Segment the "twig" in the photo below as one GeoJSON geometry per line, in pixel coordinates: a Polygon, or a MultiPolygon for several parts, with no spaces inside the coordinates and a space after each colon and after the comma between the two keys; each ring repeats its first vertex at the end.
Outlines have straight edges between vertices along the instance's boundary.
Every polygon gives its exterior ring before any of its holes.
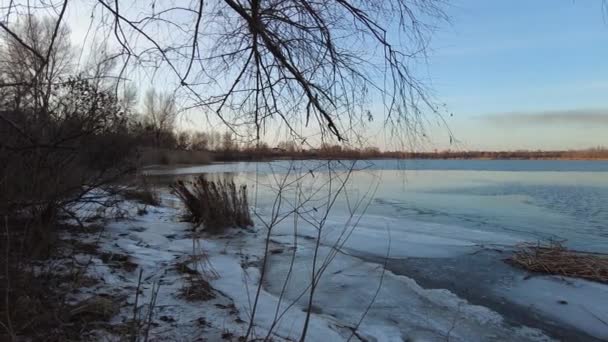
{"type": "Polygon", "coordinates": [[[138,309],[138,301],[139,297],[140,287],[142,283],[143,268],[140,268],[136,290],[134,305],[133,310],[132,329],[131,334],[131,340],[132,342],[136,342],[138,338],[140,326],[139,325],[139,318],[137,317],[138,309]]]}
{"type": "Polygon", "coordinates": [[[10,286],[11,288],[9,267],[10,261],[9,259],[10,255],[10,234],[8,222],[8,216],[5,215],[4,220],[5,218],[6,243],[5,269],[6,283],[5,301],[6,319],[6,327],[3,323],[3,326],[13,341],[16,339],[12,325],[11,317],[10,312],[10,286]]]}

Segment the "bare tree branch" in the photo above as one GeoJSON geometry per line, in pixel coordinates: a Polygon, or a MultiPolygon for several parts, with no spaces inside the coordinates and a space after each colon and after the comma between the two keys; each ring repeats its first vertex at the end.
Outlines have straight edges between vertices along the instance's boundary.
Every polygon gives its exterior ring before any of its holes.
{"type": "Polygon", "coordinates": [[[36,50],[23,41],[20,37],[11,30],[2,22],[0,22],[0,27],[4,29],[9,35],[24,47],[37,56],[42,62],[46,61],[46,58],[44,57],[36,50]]]}

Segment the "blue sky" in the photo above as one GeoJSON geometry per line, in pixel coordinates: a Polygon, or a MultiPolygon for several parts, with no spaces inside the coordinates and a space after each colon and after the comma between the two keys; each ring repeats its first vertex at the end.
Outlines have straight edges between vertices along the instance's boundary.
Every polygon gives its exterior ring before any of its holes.
{"type": "MultiPolygon", "coordinates": [[[[585,148],[600,145],[608,146],[608,17],[603,15],[601,0],[563,0],[505,1],[457,0],[450,2],[446,9],[451,19],[451,25],[445,25],[436,32],[431,45],[433,50],[428,63],[428,79],[438,99],[446,104],[455,117],[449,118],[449,124],[464,149],[537,149],[585,148]]],[[[438,148],[446,148],[445,137],[440,130],[432,130],[432,137],[438,148]]]]}

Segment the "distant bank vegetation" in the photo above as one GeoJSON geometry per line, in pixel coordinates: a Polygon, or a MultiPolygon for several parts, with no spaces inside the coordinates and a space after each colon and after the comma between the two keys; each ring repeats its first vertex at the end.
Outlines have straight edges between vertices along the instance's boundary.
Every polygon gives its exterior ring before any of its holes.
{"type": "MultiPolygon", "coordinates": [[[[295,143],[286,141],[280,143],[273,147],[263,142],[255,146],[243,146],[231,141],[227,149],[222,142],[214,148],[208,145],[204,148],[200,148],[201,144],[195,140],[191,144],[170,146],[159,148],[144,148],[141,153],[140,162],[145,165],[158,164],[165,165],[188,164],[204,164],[212,162],[249,161],[255,161],[289,159],[412,159],[465,160],[469,159],[482,160],[608,160],[608,149],[602,148],[594,148],[579,150],[547,151],[531,151],[527,150],[507,151],[455,151],[451,150],[427,152],[383,151],[375,147],[359,148],[350,148],[339,145],[323,145],[319,148],[297,148],[295,143]]],[[[213,136],[215,133],[197,133],[192,137],[213,136]]],[[[222,137],[230,138],[229,134],[222,137]]]]}
{"type": "Polygon", "coordinates": [[[179,131],[175,129],[162,130],[160,139],[147,133],[153,128],[144,129],[135,133],[140,149],[139,160],[141,164],[146,165],[158,164],[163,165],[192,164],[204,164],[212,162],[251,161],[286,159],[447,159],[524,160],[608,160],[608,148],[600,147],[577,150],[532,151],[528,150],[502,151],[473,151],[451,150],[423,152],[399,151],[383,151],[376,147],[372,146],[357,148],[334,144],[322,144],[318,148],[304,147],[294,141],[280,141],[275,146],[262,141],[255,144],[239,143],[230,132],[222,133],[212,131],[208,132],[196,131],[179,131]]]}

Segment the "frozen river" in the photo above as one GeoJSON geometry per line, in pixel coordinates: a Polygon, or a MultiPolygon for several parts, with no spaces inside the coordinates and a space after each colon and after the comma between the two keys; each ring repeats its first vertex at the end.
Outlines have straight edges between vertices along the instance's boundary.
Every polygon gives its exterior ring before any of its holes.
{"type": "MultiPolygon", "coordinates": [[[[228,177],[248,184],[251,204],[259,217],[268,220],[276,210],[285,214],[299,206],[303,219],[296,223],[290,218],[273,226],[272,239],[277,243],[293,247],[294,225],[299,228],[294,234],[302,238],[295,266],[304,269],[310,262],[310,249],[318,239],[327,254],[338,242],[341,252],[324,278],[316,299],[319,311],[346,321],[358,320],[348,315],[366,309],[338,300],[326,303],[340,293],[349,297],[358,296],[370,302],[379,281],[349,283],[344,275],[343,268],[358,268],[357,260],[386,267],[390,273],[364,322],[382,327],[394,326],[397,334],[434,339],[423,319],[428,316],[438,317],[442,307],[415,302],[420,295],[430,301],[447,301],[452,309],[457,301],[443,293],[431,292],[444,290],[473,304],[488,308],[503,316],[508,326],[535,328],[554,338],[566,340],[608,339],[608,286],[583,281],[542,276],[529,278],[527,273],[513,268],[501,262],[519,242],[559,240],[574,249],[608,253],[608,161],[559,161],[413,160],[407,161],[381,160],[376,161],[336,162],[316,161],[216,164],[206,166],[148,170],[148,177],[158,184],[166,185],[177,179],[189,179],[203,172],[213,177],[228,177]],[[328,198],[339,192],[329,214],[325,215],[328,198]],[[278,209],[276,199],[279,192],[284,201],[278,209]],[[317,235],[319,222],[323,222],[322,234],[317,235]],[[390,308],[391,296],[398,309],[390,308]],[[405,315],[402,306],[412,305],[405,315]],[[404,283],[406,277],[416,283],[404,283]],[[400,293],[399,287],[408,287],[400,293]]],[[[282,279],[293,256],[284,252],[273,256],[268,279],[282,279]]],[[[285,289],[281,281],[266,284],[267,291],[296,301],[298,292],[297,279],[285,289]]],[[[492,315],[457,305],[464,315],[493,320],[492,315]]],[[[461,337],[482,336],[475,326],[462,323],[461,337]]],[[[504,339],[499,330],[484,335],[504,339]]]]}

